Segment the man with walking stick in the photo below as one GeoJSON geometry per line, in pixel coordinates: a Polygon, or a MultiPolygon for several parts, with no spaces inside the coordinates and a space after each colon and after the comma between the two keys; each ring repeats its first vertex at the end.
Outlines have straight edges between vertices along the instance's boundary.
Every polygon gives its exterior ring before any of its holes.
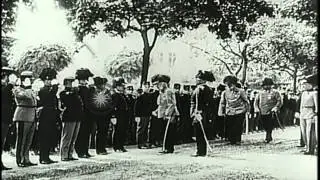
{"type": "Polygon", "coordinates": [[[272,87],[274,84],[272,79],[270,78],[265,78],[262,83],[263,90],[258,93],[255,99],[254,104],[254,109],[255,113],[260,115],[264,128],[266,131],[266,137],[265,142],[268,143],[273,140],[272,139],[272,131],[274,124],[275,121],[278,121],[280,127],[282,127],[278,118],[278,114],[277,114],[280,109],[282,105],[282,102],[281,97],[279,92],[272,89],[272,87]]]}
{"type": "Polygon", "coordinates": [[[191,97],[191,103],[190,114],[193,119],[193,124],[195,127],[196,138],[197,146],[197,151],[195,155],[192,155],[196,157],[199,156],[206,156],[207,150],[207,144],[210,149],[210,147],[206,136],[205,127],[206,125],[212,117],[210,117],[210,111],[212,111],[212,107],[209,106],[210,102],[210,98],[214,97],[213,96],[213,93],[211,89],[206,84],[206,82],[213,82],[215,79],[212,73],[207,71],[199,71],[196,77],[197,82],[197,86],[191,97]]]}

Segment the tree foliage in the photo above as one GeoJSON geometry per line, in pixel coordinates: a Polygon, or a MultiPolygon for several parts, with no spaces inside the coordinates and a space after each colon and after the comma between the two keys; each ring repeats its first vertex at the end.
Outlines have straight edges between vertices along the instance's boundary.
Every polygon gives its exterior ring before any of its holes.
{"type": "Polygon", "coordinates": [[[213,1],[211,0],[107,0],[96,1],[94,0],[80,1],[76,3],[71,0],[60,0],[68,3],[60,3],[61,6],[66,6],[70,13],[70,20],[76,35],[80,41],[88,34],[95,34],[99,32],[101,28],[104,32],[123,37],[132,31],[139,32],[142,38],[144,47],[143,52],[143,60],[142,77],[141,82],[145,81],[147,77],[150,57],[150,53],[155,45],[158,36],[165,35],[174,38],[183,35],[184,28],[191,29],[198,28],[200,24],[207,24],[209,30],[217,33],[218,37],[223,39],[231,37],[231,33],[236,33],[240,40],[244,40],[248,33],[245,30],[248,23],[253,23],[261,16],[265,14],[270,15],[273,13],[273,8],[264,1],[254,0],[238,0],[240,1],[228,0],[213,1]],[[152,34],[152,39],[148,36],[152,34]],[[73,7],[69,7],[71,3],[73,7]]]}
{"type": "Polygon", "coordinates": [[[107,65],[107,72],[110,76],[115,77],[123,77],[125,78],[127,82],[132,82],[131,81],[140,77],[140,74],[142,70],[142,52],[128,51],[130,50],[124,49],[107,65]]]}
{"type": "Polygon", "coordinates": [[[259,22],[254,25],[255,32],[253,33],[256,37],[256,41],[261,44],[255,48],[251,55],[256,62],[260,62],[269,66],[269,70],[277,70],[287,72],[294,80],[294,84],[296,83],[296,79],[299,71],[306,69],[312,69],[312,67],[317,66],[317,61],[315,58],[317,54],[317,43],[314,34],[318,30],[314,27],[312,27],[305,25],[307,24],[297,22],[295,19],[289,18],[278,18],[274,19],[262,18],[259,22]]]}
{"type": "Polygon", "coordinates": [[[27,50],[22,56],[19,61],[16,68],[18,72],[24,71],[25,70],[29,70],[33,72],[34,72],[35,77],[38,77],[42,70],[49,67],[55,69],[57,72],[62,70],[63,69],[68,66],[71,61],[71,57],[70,54],[66,48],[62,46],[55,44],[51,45],[41,45],[38,47],[31,49],[27,50]]]}
{"type": "Polygon", "coordinates": [[[284,17],[291,17],[296,19],[299,21],[305,21],[312,25],[316,25],[318,24],[317,7],[317,0],[285,0],[283,3],[284,5],[280,10],[281,15],[284,17]]]}

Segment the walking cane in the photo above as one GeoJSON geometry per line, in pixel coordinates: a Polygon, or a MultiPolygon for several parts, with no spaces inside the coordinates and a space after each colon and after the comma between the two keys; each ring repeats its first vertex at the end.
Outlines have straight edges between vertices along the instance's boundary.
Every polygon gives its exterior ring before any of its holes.
{"type": "MultiPolygon", "coordinates": [[[[208,148],[210,152],[214,152],[213,151],[210,145],[205,132],[202,121],[200,120],[199,119],[200,126],[203,133],[204,138],[206,142],[208,148]]],[[[198,97],[196,93],[196,108],[195,106],[197,112],[198,109],[198,97]]],[[[196,118],[196,117],[197,116],[193,117],[196,118]]]]}
{"type": "Polygon", "coordinates": [[[172,117],[172,115],[170,119],[168,119],[168,120],[165,131],[164,135],[163,144],[162,150],[165,151],[165,143],[168,129],[170,121],[170,120],[172,117]]]}
{"type": "Polygon", "coordinates": [[[201,119],[199,122],[203,133],[204,137],[205,140],[207,145],[210,152],[214,152],[213,151],[210,145],[206,135],[205,132],[201,119]]]}
{"type": "Polygon", "coordinates": [[[275,116],[278,124],[281,130],[284,131],[284,127],[282,125],[280,121],[277,113],[275,112],[272,113],[275,115],[275,116]]]}

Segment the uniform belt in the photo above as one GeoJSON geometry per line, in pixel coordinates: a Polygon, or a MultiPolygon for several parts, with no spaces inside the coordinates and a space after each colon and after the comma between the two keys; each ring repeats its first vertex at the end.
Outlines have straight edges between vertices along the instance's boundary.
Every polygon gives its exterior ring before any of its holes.
{"type": "Polygon", "coordinates": [[[31,108],[36,108],[38,106],[34,106],[22,105],[17,105],[17,107],[31,108]]]}
{"type": "Polygon", "coordinates": [[[315,106],[302,106],[302,108],[315,108],[315,106]]]}

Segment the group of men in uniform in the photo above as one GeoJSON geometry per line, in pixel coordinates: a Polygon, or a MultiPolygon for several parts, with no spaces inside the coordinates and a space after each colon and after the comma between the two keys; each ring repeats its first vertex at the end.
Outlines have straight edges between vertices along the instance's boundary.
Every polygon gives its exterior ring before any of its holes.
{"type": "MultiPolygon", "coordinates": [[[[23,71],[20,75],[20,84],[16,86],[10,83],[8,79],[9,75],[14,72],[11,68],[2,67],[2,145],[3,145],[12,119],[16,125],[17,134],[16,143],[16,162],[19,167],[24,167],[36,165],[29,160],[29,152],[36,126],[38,130],[39,144],[40,149],[39,160],[41,164],[57,163],[49,158],[50,150],[56,133],[61,133],[60,146],[61,161],[67,161],[78,160],[73,156],[74,150],[79,158],[88,158],[92,156],[89,152],[91,136],[94,136],[96,155],[106,155],[107,138],[109,124],[113,124],[112,144],[114,151],[127,152],[125,145],[126,141],[136,142],[139,149],[144,149],[154,147],[162,147],[161,153],[174,153],[174,144],[193,142],[192,137],[196,138],[197,150],[195,156],[206,156],[208,145],[208,140],[218,136],[223,137],[233,145],[240,145],[245,115],[250,112],[252,104],[256,116],[261,116],[263,126],[266,131],[266,143],[272,142],[272,130],[277,120],[282,101],[278,92],[272,89],[273,83],[272,79],[266,77],[262,84],[263,90],[257,94],[254,103],[250,103],[247,95],[236,77],[231,75],[224,78],[223,82],[226,86],[221,84],[215,89],[208,86],[208,82],[216,81],[214,75],[208,71],[199,71],[195,76],[197,84],[193,86],[174,84],[173,89],[169,88],[170,76],[159,74],[153,76],[150,82],[144,82],[142,88],[138,90],[137,96],[133,96],[133,86],[126,87],[125,79],[119,77],[112,80],[112,87],[108,86],[108,79],[97,76],[93,78],[94,84],[88,84],[88,79],[94,76],[89,69],[81,69],[77,70],[74,77],[66,77],[63,82],[64,89],[59,93],[56,79],[57,72],[51,68],[45,68],[38,77],[45,83],[38,92],[33,90],[32,83],[34,76],[31,71],[23,71]],[[61,132],[54,131],[57,121],[62,122],[61,132]],[[91,130],[94,123],[97,127],[93,135],[91,130]],[[12,108],[15,103],[17,108],[12,108]]],[[[2,169],[10,169],[5,167],[2,163],[2,169]]],[[[317,113],[316,109],[312,117],[317,113]]]]}

